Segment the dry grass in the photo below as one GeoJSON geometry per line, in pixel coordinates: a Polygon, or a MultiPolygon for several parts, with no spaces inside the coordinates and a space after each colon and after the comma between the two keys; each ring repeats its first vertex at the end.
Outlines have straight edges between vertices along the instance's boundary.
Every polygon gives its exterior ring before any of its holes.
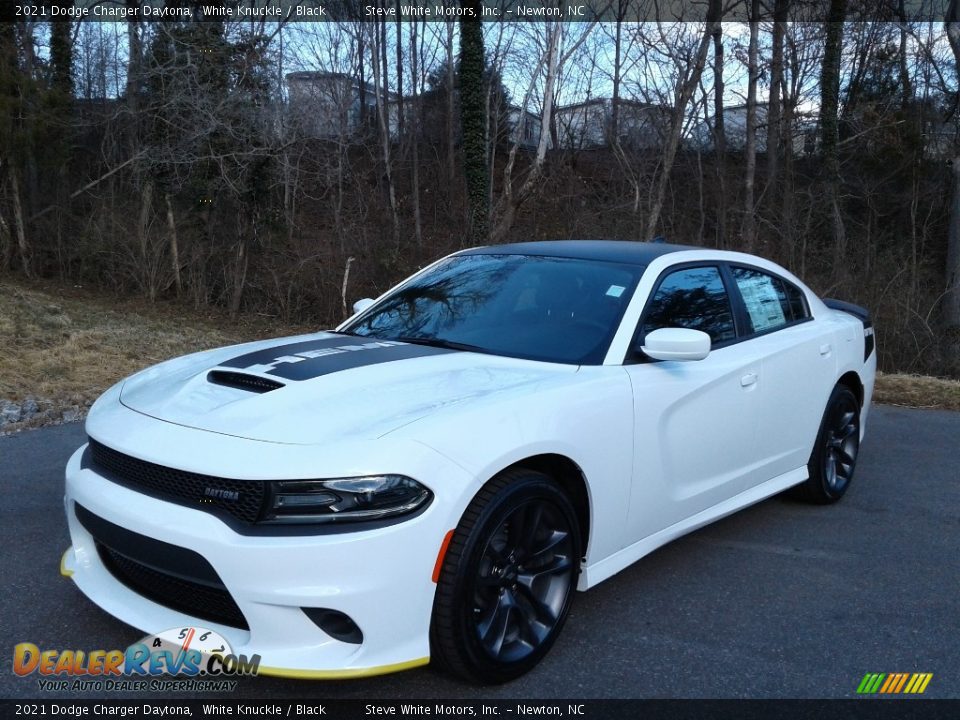
{"type": "MultiPolygon", "coordinates": [[[[114,382],[150,364],[192,351],[263,337],[281,336],[310,331],[310,327],[284,325],[260,316],[231,322],[221,315],[202,315],[178,305],[113,298],[81,289],[0,279],[0,399],[20,403],[29,396],[35,398],[41,410],[34,419],[0,426],[4,432],[62,421],[64,417],[82,417],[93,400],[114,382]]],[[[960,410],[960,381],[913,375],[879,373],[874,394],[875,402],[912,407],[960,410]]]]}
{"type": "Polygon", "coordinates": [[[309,329],[279,325],[262,318],[231,323],[222,317],[192,315],[181,306],[147,303],[116,299],[79,290],[48,285],[29,285],[0,278],[0,399],[20,403],[29,396],[35,398],[42,412],[33,420],[0,426],[6,431],[63,420],[63,411],[68,411],[68,417],[82,416],[95,398],[113,383],[141,368],[184,353],[257,338],[292,334],[309,329]]]}
{"type": "Polygon", "coordinates": [[[878,403],[918,408],[940,409],[960,411],[960,381],[917,375],[878,373],[873,400],[878,403]]]}

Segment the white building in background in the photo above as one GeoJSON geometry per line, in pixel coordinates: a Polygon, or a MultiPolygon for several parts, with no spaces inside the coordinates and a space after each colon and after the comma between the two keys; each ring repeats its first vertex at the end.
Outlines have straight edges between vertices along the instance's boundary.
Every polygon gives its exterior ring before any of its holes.
{"type": "MultiPolygon", "coordinates": [[[[605,147],[613,143],[613,130],[614,101],[609,98],[597,98],[583,102],[558,107],[556,113],[558,144],[560,148],[578,150],[605,147]]],[[[669,129],[670,109],[663,106],[620,98],[617,103],[618,115],[618,138],[621,145],[631,149],[646,149],[659,147],[663,142],[669,129]]]]}
{"type": "MultiPolygon", "coordinates": [[[[741,153],[746,147],[747,105],[736,105],[723,108],[724,132],[727,150],[741,153]]],[[[817,142],[817,118],[809,113],[793,117],[792,126],[792,148],[795,155],[803,155],[813,152],[817,142]]],[[[687,144],[693,149],[709,151],[714,149],[714,135],[713,131],[715,120],[713,115],[706,120],[699,122],[690,133],[687,144]]],[[[768,107],[764,104],[758,104],[756,110],[757,125],[756,132],[756,151],[764,154],[767,149],[768,125],[768,107]]]]}
{"type": "MultiPolygon", "coordinates": [[[[344,73],[304,71],[288,73],[286,77],[289,101],[289,111],[294,122],[309,136],[320,138],[335,138],[341,136],[352,136],[361,132],[361,100],[369,123],[377,123],[377,96],[375,86],[365,82],[362,94],[359,79],[344,73]]],[[[397,93],[387,92],[385,107],[391,136],[397,136],[399,115],[397,93]]]]}
{"type": "MultiPolygon", "coordinates": [[[[305,71],[286,74],[290,119],[306,136],[321,139],[350,138],[361,134],[361,116],[366,113],[371,129],[377,124],[377,94],[373,85],[366,82],[363,94],[358,78],[342,73],[305,71]]],[[[554,112],[558,148],[578,150],[607,147],[612,143],[613,101],[608,98],[597,98],[585,102],[556,107],[554,112]]],[[[670,108],[621,98],[618,102],[619,141],[623,147],[633,149],[657,148],[662,144],[669,128],[670,108]]],[[[507,141],[527,150],[536,150],[543,131],[540,114],[512,105],[506,111],[507,141]]],[[[401,99],[395,92],[388,92],[385,104],[390,135],[394,140],[398,136],[401,99]]],[[[414,98],[404,96],[403,103],[405,120],[409,120],[414,98]]],[[[554,145],[548,140],[548,149],[554,145]]]]}
{"type": "Polygon", "coordinates": [[[513,105],[507,107],[507,139],[509,144],[517,143],[519,147],[529,150],[534,150],[538,147],[542,130],[541,117],[537,114],[513,105]]]}

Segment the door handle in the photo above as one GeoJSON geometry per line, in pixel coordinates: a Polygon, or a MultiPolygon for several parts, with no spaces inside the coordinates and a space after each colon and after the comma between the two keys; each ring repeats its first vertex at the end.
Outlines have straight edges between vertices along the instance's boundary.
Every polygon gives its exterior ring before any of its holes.
{"type": "Polygon", "coordinates": [[[756,383],[758,379],[758,375],[755,373],[749,373],[742,376],[740,381],[742,387],[748,387],[756,383]]]}
{"type": "Polygon", "coordinates": [[[831,345],[829,344],[824,344],[820,346],[819,351],[820,355],[823,356],[829,355],[832,349],[831,345]]]}

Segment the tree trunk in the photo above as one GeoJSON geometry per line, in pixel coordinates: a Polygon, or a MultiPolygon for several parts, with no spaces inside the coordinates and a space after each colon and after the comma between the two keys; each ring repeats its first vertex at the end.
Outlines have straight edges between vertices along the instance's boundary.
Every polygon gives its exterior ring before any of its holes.
{"type": "Polygon", "coordinates": [[[357,33],[357,51],[359,86],[358,90],[359,98],[359,120],[361,136],[365,136],[368,131],[367,105],[366,52],[364,37],[366,29],[362,19],[359,23],[359,29],[357,33]]]}
{"type": "Polygon", "coordinates": [[[672,116],[670,130],[662,155],[662,165],[657,181],[654,196],[646,229],[646,237],[651,238],[655,236],[658,227],[672,168],[678,148],[687,106],[698,84],[704,68],[711,40],[719,22],[707,22],[705,29],[695,56],[694,63],[687,78],[682,83],[678,91],[672,116]]]}
{"type": "Polygon", "coordinates": [[[245,239],[241,237],[237,245],[237,252],[235,260],[234,270],[233,287],[229,307],[229,313],[231,318],[236,318],[241,308],[248,266],[248,258],[245,239]]]}
{"type": "Polygon", "coordinates": [[[402,143],[404,138],[405,130],[403,83],[402,42],[402,30],[403,26],[401,10],[401,0],[396,0],[395,6],[396,14],[396,22],[395,26],[396,34],[396,75],[397,85],[396,89],[397,107],[397,134],[398,142],[402,143]]]}
{"type": "Polygon", "coordinates": [[[27,241],[20,186],[18,175],[13,165],[8,162],[8,170],[11,189],[15,232],[17,240],[17,246],[23,274],[28,278],[32,277],[29,247],[27,241]]]}
{"type": "Polygon", "coordinates": [[[386,119],[386,123],[381,125],[381,131],[386,133],[387,142],[390,142],[389,94],[389,73],[387,39],[387,21],[385,18],[378,22],[379,30],[380,68],[380,79],[382,86],[380,93],[386,119]]]}
{"type": "Polygon", "coordinates": [[[714,118],[713,127],[714,163],[717,186],[717,213],[715,242],[717,247],[722,248],[726,246],[726,232],[727,216],[725,184],[726,180],[726,143],[724,117],[724,50],[721,18],[723,13],[722,0],[710,0],[707,21],[714,23],[712,35],[714,54],[713,61],[714,83],[714,118]]]}
{"type": "Polygon", "coordinates": [[[170,253],[171,268],[173,275],[174,285],[178,297],[182,292],[182,288],[177,231],[171,199],[169,193],[165,194],[166,216],[168,228],[170,253]]]}
{"type": "Polygon", "coordinates": [[[757,87],[759,70],[758,64],[759,10],[759,0],[752,0],[749,27],[747,108],[745,145],[744,216],[742,227],[742,243],[748,253],[756,250],[755,200],[754,190],[756,170],[757,138],[757,87]]]}
{"type": "MultiPolygon", "coordinates": [[[[477,19],[461,19],[460,24],[460,112],[462,132],[462,144],[469,211],[469,222],[468,233],[472,245],[487,243],[489,209],[487,205],[487,190],[488,186],[487,169],[483,78],[484,72],[484,47],[481,21],[477,19]]],[[[479,0],[464,0],[463,7],[472,8],[479,17],[481,6],[479,0]]]]}
{"type": "MultiPolygon", "coordinates": [[[[944,300],[944,319],[947,326],[953,328],[960,328],[960,154],[952,160],[952,179],[953,183],[948,232],[946,274],[946,294],[944,300]]],[[[960,0],[951,0],[945,19],[945,27],[956,64],[956,72],[960,77],[960,0]]]]}
{"type": "MultiPolygon", "coordinates": [[[[127,20],[127,38],[128,50],[127,71],[125,95],[128,108],[134,117],[137,111],[138,91],[141,72],[142,46],[139,20],[127,20]]],[[[126,9],[132,13],[130,17],[140,17],[140,0],[126,0],[126,9]]]]}
{"type": "Polygon", "coordinates": [[[944,318],[948,327],[960,329],[960,156],[956,156],[951,163],[953,184],[948,233],[946,271],[946,293],[944,299],[944,318]]]}
{"type": "Polygon", "coordinates": [[[420,202],[419,133],[420,124],[419,105],[419,76],[418,35],[417,20],[412,20],[411,25],[410,39],[411,107],[412,122],[411,143],[411,158],[412,164],[411,191],[414,219],[415,242],[418,247],[422,246],[423,241],[422,232],[422,222],[420,202]]]}
{"type": "Polygon", "coordinates": [[[898,0],[898,18],[900,23],[899,38],[899,65],[902,93],[902,104],[904,108],[909,106],[913,98],[913,89],[909,71],[908,42],[908,19],[905,7],[905,0],[898,0]]]}
{"type": "Polygon", "coordinates": [[[148,179],[142,186],[140,198],[140,210],[137,227],[139,247],[139,261],[141,265],[139,271],[141,284],[151,302],[155,299],[156,291],[150,266],[149,249],[149,228],[152,205],[153,182],[148,179]]]}
{"type": "Polygon", "coordinates": [[[621,71],[622,53],[622,25],[626,4],[625,0],[618,0],[618,9],[615,26],[613,81],[610,136],[609,140],[612,146],[619,146],[619,130],[621,71]]]}
{"type": "MultiPolygon", "coordinates": [[[[381,45],[378,59],[377,33],[375,28],[372,46],[373,61],[372,65],[374,80],[377,118],[380,132],[382,157],[384,166],[384,176],[387,184],[388,196],[393,228],[393,251],[398,251],[400,247],[400,229],[397,197],[395,184],[392,172],[391,147],[385,76],[388,68],[385,62],[386,56],[385,48],[381,45]]],[[[380,40],[381,44],[383,40],[382,34],[380,40]]]]}
{"type": "MultiPolygon", "coordinates": [[[[789,0],[775,0],[771,58],[769,102],[768,100],[767,145],[766,149],[768,163],[767,176],[767,185],[774,190],[769,199],[770,203],[775,201],[782,140],[781,115],[781,86],[783,75],[784,45],[789,5],[789,0]]],[[[786,142],[792,142],[792,138],[787,138],[786,142]]]]}
{"type": "Polygon", "coordinates": [[[8,224],[2,215],[0,215],[0,271],[6,271],[10,269],[12,257],[12,239],[10,229],[8,224]]]}
{"type": "Polygon", "coordinates": [[[452,212],[453,200],[455,196],[456,178],[456,156],[455,115],[455,77],[454,42],[454,21],[446,21],[447,33],[446,43],[447,61],[446,71],[447,75],[447,128],[447,156],[448,208],[449,218],[453,218],[452,212]]]}
{"type": "Polygon", "coordinates": [[[846,10],[846,0],[831,0],[827,26],[826,39],[821,77],[821,100],[820,104],[822,143],[826,181],[826,201],[833,231],[834,248],[833,267],[835,278],[839,278],[843,271],[846,248],[845,229],[841,209],[838,145],[839,141],[839,91],[841,64],[841,51],[846,10]]]}

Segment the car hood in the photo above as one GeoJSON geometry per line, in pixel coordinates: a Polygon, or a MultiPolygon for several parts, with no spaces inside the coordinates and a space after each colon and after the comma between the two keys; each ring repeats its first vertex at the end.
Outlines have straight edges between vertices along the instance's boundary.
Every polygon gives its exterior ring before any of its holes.
{"type": "Polygon", "coordinates": [[[276,443],[311,444],[376,438],[454,404],[575,373],[578,367],[327,333],[258,342],[199,353],[159,364],[130,377],[122,386],[120,402],[130,409],[167,422],[223,434],[276,443]]]}

